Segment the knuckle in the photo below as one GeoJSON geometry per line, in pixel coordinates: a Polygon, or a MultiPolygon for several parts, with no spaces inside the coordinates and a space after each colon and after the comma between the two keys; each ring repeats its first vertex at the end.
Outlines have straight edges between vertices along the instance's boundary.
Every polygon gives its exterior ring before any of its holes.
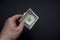
{"type": "Polygon", "coordinates": [[[10,21],[11,23],[11,18],[9,18],[4,21],[9,23],[10,21]]]}
{"type": "Polygon", "coordinates": [[[6,18],[5,23],[9,21],[9,19],[7,19],[6,18]]]}
{"type": "Polygon", "coordinates": [[[7,21],[11,21],[11,18],[8,18],[7,21]]]}

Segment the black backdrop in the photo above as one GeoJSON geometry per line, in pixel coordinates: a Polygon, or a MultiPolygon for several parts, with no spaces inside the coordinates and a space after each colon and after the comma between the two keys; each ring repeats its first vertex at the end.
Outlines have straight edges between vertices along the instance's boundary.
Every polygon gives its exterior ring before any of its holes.
{"type": "Polygon", "coordinates": [[[45,0],[46,1],[42,0],[32,0],[34,1],[30,0],[31,1],[27,0],[22,1],[24,0],[0,0],[0,32],[3,27],[5,20],[10,17],[16,14],[22,14],[30,8],[32,8],[35,13],[39,16],[39,20],[37,22],[33,27],[31,30],[29,30],[25,28],[24,29],[21,35],[18,39],[19,40],[19,39],[24,40],[60,40],[60,33],[59,35],[60,31],[60,17],[59,12],[60,14],[59,10],[60,12],[60,1],[56,0],[52,1],[54,0],[47,0],[49,1],[45,0]]]}

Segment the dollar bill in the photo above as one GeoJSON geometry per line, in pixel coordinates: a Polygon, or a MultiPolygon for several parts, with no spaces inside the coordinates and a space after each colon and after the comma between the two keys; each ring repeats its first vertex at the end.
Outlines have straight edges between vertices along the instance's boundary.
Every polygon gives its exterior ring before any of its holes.
{"type": "Polygon", "coordinates": [[[29,29],[30,30],[37,21],[39,18],[33,11],[30,7],[23,15],[21,19],[20,18],[19,22],[24,21],[25,21],[25,27],[29,29]]]}

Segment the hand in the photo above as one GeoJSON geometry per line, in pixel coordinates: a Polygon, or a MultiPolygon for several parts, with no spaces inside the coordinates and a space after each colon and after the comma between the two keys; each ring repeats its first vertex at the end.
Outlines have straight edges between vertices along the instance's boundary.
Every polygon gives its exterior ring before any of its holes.
{"type": "Polygon", "coordinates": [[[25,23],[23,20],[19,25],[18,27],[16,24],[16,20],[22,16],[23,15],[16,14],[18,15],[15,15],[11,17],[6,20],[5,24],[0,36],[0,40],[14,40],[16,39],[20,36],[19,33],[20,35],[22,31],[25,23]]]}

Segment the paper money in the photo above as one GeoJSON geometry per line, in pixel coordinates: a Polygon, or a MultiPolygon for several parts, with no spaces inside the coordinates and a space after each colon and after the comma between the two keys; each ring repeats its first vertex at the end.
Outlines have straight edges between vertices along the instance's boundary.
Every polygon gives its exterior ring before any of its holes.
{"type": "Polygon", "coordinates": [[[25,27],[29,29],[30,30],[37,21],[39,18],[33,11],[30,7],[23,15],[21,19],[20,18],[19,22],[24,21],[25,21],[25,27]]]}

